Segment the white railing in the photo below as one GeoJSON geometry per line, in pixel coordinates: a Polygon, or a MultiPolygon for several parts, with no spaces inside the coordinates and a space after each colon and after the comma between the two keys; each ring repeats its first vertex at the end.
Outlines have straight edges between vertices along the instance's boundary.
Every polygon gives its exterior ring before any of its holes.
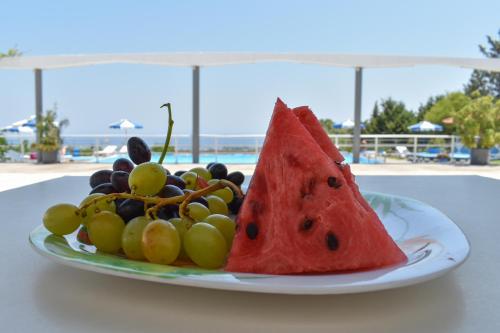
{"type": "MultiPolygon", "coordinates": [[[[381,134],[377,135],[363,134],[361,138],[361,149],[376,157],[385,157],[395,155],[396,147],[401,146],[406,147],[416,160],[416,152],[422,151],[430,147],[439,147],[446,151],[454,151],[458,141],[457,136],[447,135],[403,134],[381,134]]],[[[241,153],[258,155],[262,146],[265,136],[264,134],[200,134],[200,152],[214,154],[215,156],[232,153],[241,153]]],[[[107,145],[121,146],[126,144],[127,137],[123,133],[118,134],[71,134],[63,135],[63,141],[71,153],[75,148],[80,150],[86,149],[88,154],[98,156],[97,152],[107,145]]],[[[191,150],[191,136],[187,134],[177,134],[172,136],[171,144],[176,162],[179,154],[189,154],[191,150]]],[[[348,151],[352,149],[352,134],[331,134],[330,137],[340,150],[348,151]]],[[[16,146],[24,139],[32,143],[35,139],[35,135],[4,134],[10,144],[16,146]]],[[[164,135],[158,135],[138,134],[152,146],[162,146],[164,142],[164,135]]]]}

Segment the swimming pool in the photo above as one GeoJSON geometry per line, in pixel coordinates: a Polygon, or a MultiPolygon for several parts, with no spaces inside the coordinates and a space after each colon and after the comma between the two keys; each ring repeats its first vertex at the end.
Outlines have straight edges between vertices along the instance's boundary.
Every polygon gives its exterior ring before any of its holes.
{"type": "MultiPolygon", "coordinates": [[[[203,153],[200,156],[200,164],[206,164],[212,162],[218,162],[226,164],[255,164],[259,156],[255,154],[233,153],[223,154],[203,153]]],[[[76,162],[95,163],[105,163],[110,164],[120,157],[128,158],[128,155],[124,154],[118,154],[106,157],[84,156],[76,156],[78,157],[68,156],[67,160],[76,162]]],[[[164,161],[165,164],[188,164],[192,163],[192,155],[188,153],[179,153],[177,154],[167,154],[167,155],[164,161]]],[[[360,156],[360,163],[365,164],[374,164],[383,163],[383,161],[378,159],[369,159],[364,156],[360,156]]],[[[352,163],[352,154],[343,151],[342,153],[347,163],[352,163]]],[[[152,161],[158,161],[161,153],[152,153],[152,161]]]]}

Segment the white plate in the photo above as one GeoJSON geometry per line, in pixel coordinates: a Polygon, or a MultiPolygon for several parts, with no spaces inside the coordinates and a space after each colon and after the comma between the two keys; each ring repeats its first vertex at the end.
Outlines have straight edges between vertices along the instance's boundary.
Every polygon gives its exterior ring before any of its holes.
{"type": "Polygon", "coordinates": [[[372,192],[363,192],[364,196],[376,211],[388,231],[409,258],[407,263],[398,266],[361,272],[317,275],[271,275],[234,273],[215,270],[207,270],[191,267],[181,267],[160,265],[130,260],[117,256],[96,252],[94,247],[81,244],[76,239],[76,234],[63,237],[51,235],[42,225],[30,233],[30,242],[37,252],[57,262],[82,269],[129,278],[178,285],[229,290],[268,293],[291,294],[332,294],[355,293],[400,287],[427,281],[440,276],[457,267],[466,260],[470,250],[469,243],[462,231],[446,216],[436,209],[424,203],[412,199],[372,192]]]}

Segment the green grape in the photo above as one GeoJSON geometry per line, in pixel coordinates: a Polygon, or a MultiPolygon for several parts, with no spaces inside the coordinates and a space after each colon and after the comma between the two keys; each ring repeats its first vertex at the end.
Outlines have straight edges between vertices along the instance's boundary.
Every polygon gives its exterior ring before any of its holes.
{"type": "Polygon", "coordinates": [[[224,202],[228,204],[229,203],[233,200],[234,196],[233,192],[232,191],[229,187],[225,187],[225,188],[220,189],[213,192],[212,195],[218,196],[219,197],[224,200],[224,202]]]}
{"type": "MultiPolygon", "coordinates": [[[[104,211],[109,211],[115,214],[116,210],[116,205],[114,200],[100,200],[96,203],[91,205],[84,210],[84,214],[82,215],[83,219],[83,224],[87,226],[90,221],[91,221],[93,216],[97,213],[104,211]]],[[[95,193],[86,197],[80,204],[80,208],[89,203],[93,200],[100,197],[105,195],[101,193],[95,193]]]]}
{"type": "Polygon", "coordinates": [[[227,216],[219,214],[212,214],[206,218],[203,222],[210,224],[217,228],[225,238],[228,249],[231,249],[233,240],[235,234],[235,230],[236,224],[232,219],[227,216]]]}
{"type": "Polygon", "coordinates": [[[188,171],[195,173],[206,181],[208,181],[212,179],[212,176],[210,172],[206,169],[202,167],[197,167],[190,170],[188,171]]]}
{"type": "Polygon", "coordinates": [[[187,255],[183,246],[183,240],[184,236],[188,229],[187,227],[188,223],[189,222],[180,218],[170,218],[169,221],[176,229],[179,235],[181,243],[180,253],[178,258],[184,260],[189,260],[189,258],[187,255]]]}
{"type": "Polygon", "coordinates": [[[153,162],[147,162],[136,166],[132,171],[129,176],[129,186],[133,193],[140,195],[147,196],[152,196],[156,194],[164,187],[167,177],[165,170],[161,165],[153,162]]]}
{"type": "Polygon", "coordinates": [[[104,211],[94,215],[88,226],[88,231],[90,240],[98,250],[107,253],[117,253],[122,246],[122,236],[125,224],[121,217],[114,213],[108,211],[104,211]]]}
{"type": "Polygon", "coordinates": [[[210,213],[213,214],[218,214],[229,215],[229,212],[228,207],[224,200],[217,196],[211,195],[209,195],[206,199],[208,203],[210,213]]]}
{"type": "Polygon", "coordinates": [[[213,269],[222,267],[223,266],[228,249],[224,237],[217,228],[207,223],[201,222],[193,225],[186,233],[184,237],[184,247],[191,260],[199,266],[203,268],[213,269]]]}
{"type": "Polygon", "coordinates": [[[140,216],[134,218],[128,222],[124,229],[122,236],[122,247],[124,252],[128,258],[138,260],[144,260],[145,258],[142,249],[142,237],[143,231],[146,226],[150,221],[144,216],[140,216]]]}
{"type": "Polygon", "coordinates": [[[212,179],[207,182],[208,184],[209,185],[213,185],[219,182],[219,179],[212,179]]]}
{"type": "Polygon", "coordinates": [[[181,175],[181,179],[184,180],[184,181],[186,185],[186,189],[190,190],[194,190],[196,188],[197,184],[197,174],[193,172],[188,172],[190,171],[186,172],[181,175]]]}
{"type": "Polygon", "coordinates": [[[181,244],[179,234],[173,224],[164,220],[158,219],[151,222],[144,229],[142,237],[142,249],[145,257],[151,262],[161,264],[169,264],[175,261],[179,255],[181,244]]]}
{"type": "Polygon", "coordinates": [[[192,202],[187,205],[188,213],[188,214],[194,221],[199,222],[203,220],[208,216],[210,215],[210,210],[202,204],[197,202],[192,202]]]}
{"type": "Polygon", "coordinates": [[[75,231],[79,227],[82,222],[82,218],[78,208],[74,205],[70,204],[57,204],[47,209],[43,217],[43,223],[46,229],[52,233],[60,236],[69,234],[75,231]]]}

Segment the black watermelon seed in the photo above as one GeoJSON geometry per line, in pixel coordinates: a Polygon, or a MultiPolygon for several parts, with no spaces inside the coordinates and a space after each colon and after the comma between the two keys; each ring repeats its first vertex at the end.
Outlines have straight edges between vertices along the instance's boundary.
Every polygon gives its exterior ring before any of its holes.
{"type": "Polygon", "coordinates": [[[303,230],[308,230],[312,228],[314,221],[311,219],[307,219],[302,223],[301,228],[303,230]]]}
{"type": "Polygon", "coordinates": [[[246,228],[246,233],[249,239],[253,240],[257,238],[258,232],[259,231],[258,228],[257,224],[252,222],[253,223],[249,223],[246,228]]]}
{"type": "Polygon", "coordinates": [[[336,188],[336,189],[341,187],[341,183],[338,181],[336,177],[330,176],[329,178],[328,176],[327,182],[330,187],[336,188]]]}
{"type": "Polygon", "coordinates": [[[329,249],[329,250],[334,251],[338,249],[339,245],[339,243],[337,237],[332,232],[328,232],[330,233],[327,233],[326,238],[327,245],[329,249]]]}

